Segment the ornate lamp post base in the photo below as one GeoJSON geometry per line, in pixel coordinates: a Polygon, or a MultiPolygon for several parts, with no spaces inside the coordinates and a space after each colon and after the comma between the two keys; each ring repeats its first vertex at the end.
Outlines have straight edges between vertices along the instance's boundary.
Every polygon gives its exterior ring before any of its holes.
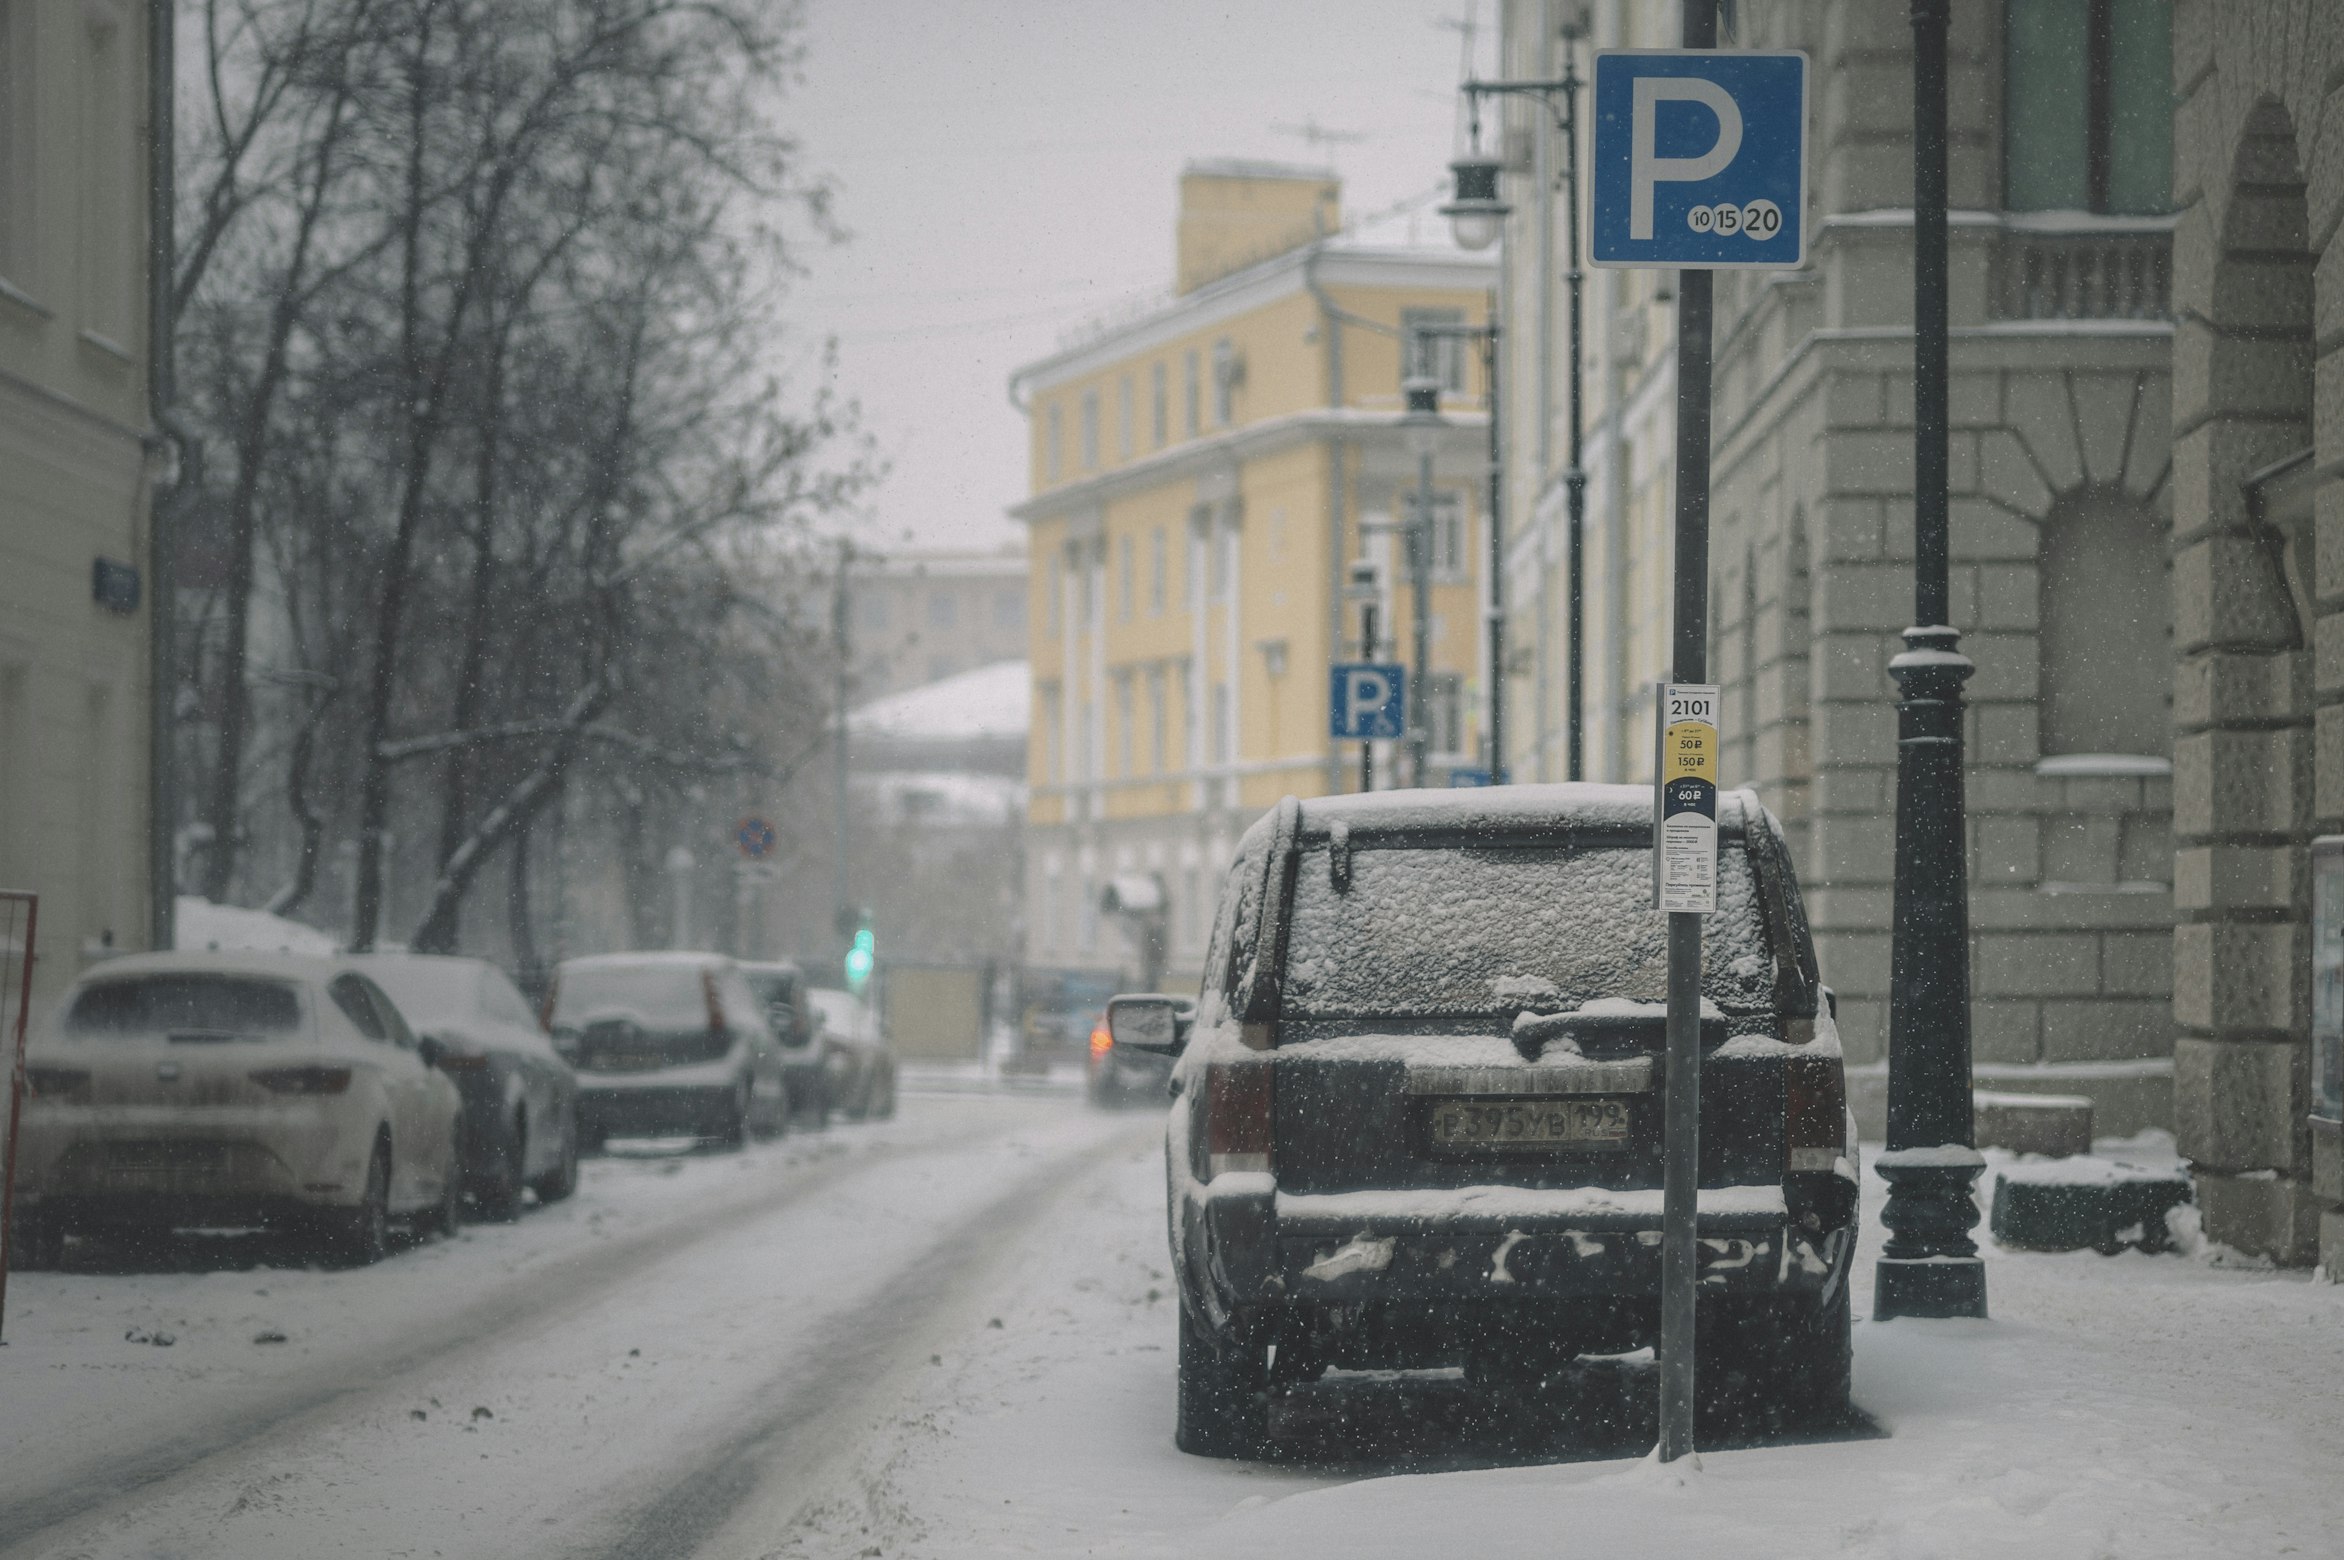
{"type": "Polygon", "coordinates": [[[1877,1321],[1900,1317],[1986,1317],[1986,1270],[1968,1233],[1979,1220],[1971,1188],[1984,1163],[1977,1151],[1950,1144],[1944,1147],[1886,1151],[1873,1160],[1891,1190],[1881,1218],[1892,1233],[1875,1271],[1874,1316],[1877,1321]]]}

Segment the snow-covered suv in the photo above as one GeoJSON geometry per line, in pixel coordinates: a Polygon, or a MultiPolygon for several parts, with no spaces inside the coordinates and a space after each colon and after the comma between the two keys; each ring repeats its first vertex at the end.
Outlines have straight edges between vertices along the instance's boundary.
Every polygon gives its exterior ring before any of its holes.
{"type": "MultiPolygon", "coordinates": [[[[1391,792],[1282,803],[1244,836],[1221,893],[1199,1001],[1119,996],[1109,1008],[1116,1046],[1177,1054],[1167,1148],[1172,1253],[1180,1287],[1178,1441],[1189,1452],[1248,1456],[1267,1444],[1269,1389],[1327,1369],[1463,1366],[1480,1381],[1537,1380],[1577,1354],[1631,1350],[1658,1338],[1665,920],[1651,906],[1651,792],[1638,786],[1523,786],[1467,792],[1391,792]]],[[[1704,1388],[1797,1412],[1844,1407],[1850,1361],[1847,1281],[1857,1214],[1856,1151],[1835,1026],[1779,824],[1751,792],[1720,796],[1719,909],[1705,927],[1699,1163],[1699,1334],[1704,1388]]]]}

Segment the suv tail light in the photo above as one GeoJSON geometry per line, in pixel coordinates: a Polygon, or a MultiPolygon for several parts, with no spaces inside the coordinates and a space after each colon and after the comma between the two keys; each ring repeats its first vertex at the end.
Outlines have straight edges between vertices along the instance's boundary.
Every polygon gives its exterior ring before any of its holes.
{"type": "Polygon", "coordinates": [[[1790,1172],[1830,1172],[1845,1153],[1846,1107],[1844,1076],[1837,1056],[1792,1056],[1786,1062],[1786,1170],[1790,1172]]]}
{"type": "Polygon", "coordinates": [[[1111,1051],[1113,1044],[1112,1032],[1103,1019],[1092,1030],[1089,1037],[1089,1048],[1092,1058],[1096,1060],[1105,1056],[1111,1051]]]}
{"type": "Polygon", "coordinates": [[[726,1017],[719,991],[716,973],[712,970],[704,970],[702,977],[708,1024],[711,1033],[723,1033],[727,1028],[726,1017]]]}
{"type": "Polygon", "coordinates": [[[298,1066],[254,1071],[250,1077],[273,1093],[300,1095],[331,1095],[343,1093],[351,1082],[352,1070],[346,1067],[298,1066]]]}
{"type": "Polygon", "coordinates": [[[26,1067],[25,1076],[30,1095],[37,1098],[61,1098],[76,1093],[89,1086],[93,1074],[87,1069],[36,1065],[26,1067]]]}
{"type": "Polygon", "coordinates": [[[1265,1062],[1209,1063],[1205,1075],[1207,1180],[1225,1171],[1270,1171],[1273,1142],[1273,1067],[1265,1062]]]}

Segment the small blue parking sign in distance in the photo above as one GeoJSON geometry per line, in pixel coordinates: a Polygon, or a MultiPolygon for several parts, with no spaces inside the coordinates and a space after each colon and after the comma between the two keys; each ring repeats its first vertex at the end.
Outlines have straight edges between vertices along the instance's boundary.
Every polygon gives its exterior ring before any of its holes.
{"type": "Polygon", "coordinates": [[[1337,663],[1331,666],[1330,736],[1338,740],[1397,740],[1405,735],[1405,670],[1400,664],[1374,663],[1337,663]]]}
{"type": "Polygon", "coordinates": [[[1806,55],[1796,52],[1615,50],[1595,54],[1589,223],[1591,264],[1608,267],[1727,268],[1797,268],[1805,263],[1806,55]]]}

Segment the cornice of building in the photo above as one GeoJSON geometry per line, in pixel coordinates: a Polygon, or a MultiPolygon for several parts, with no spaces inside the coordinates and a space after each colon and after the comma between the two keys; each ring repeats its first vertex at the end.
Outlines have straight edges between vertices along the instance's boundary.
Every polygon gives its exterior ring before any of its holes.
{"type": "MultiPolygon", "coordinates": [[[[1346,407],[1314,408],[1248,424],[1178,445],[1099,474],[1061,484],[1009,508],[1008,517],[1029,523],[1086,508],[1171,481],[1229,469],[1233,465],[1317,439],[1338,436],[1402,437],[1399,412],[1346,407]]],[[[1443,411],[1444,442],[1485,454],[1487,418],[1485,411],[1443,411]]]]}
{"type": "Polygon", "coordinates": [[[1312,278],[1322,286],[1363,286],[1421,290],[1485,291],[1496,283],[1497,266],[1488,256],[1455,249],[1376,245],[1335,237],[1310,243],[1199,287],[1130,322],[1110,328],[1094,338],[1013,370],[1009,382],[1015,399],[1076,379],[1306,291],[1312,278]]]}

